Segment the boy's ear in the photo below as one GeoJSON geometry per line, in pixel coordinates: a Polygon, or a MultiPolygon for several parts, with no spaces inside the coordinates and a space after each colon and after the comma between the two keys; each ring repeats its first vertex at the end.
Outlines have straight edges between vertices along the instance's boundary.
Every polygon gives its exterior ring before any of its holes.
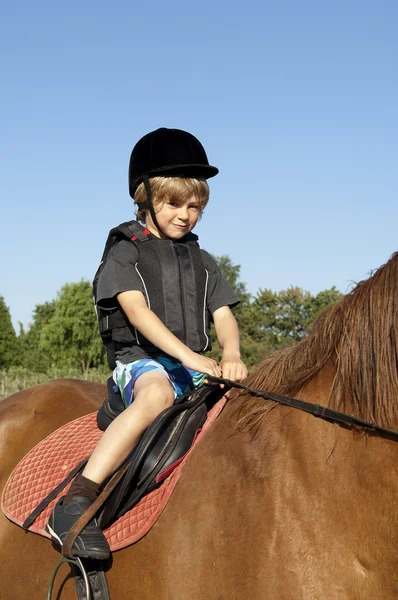
{"type": "Polygon", "coordinates": [[[138,204],[137,205],[139,210],[144,211],[142,212],[147,212],[149,210],[149,206],[148,201],[144,201],[138,204]]]}

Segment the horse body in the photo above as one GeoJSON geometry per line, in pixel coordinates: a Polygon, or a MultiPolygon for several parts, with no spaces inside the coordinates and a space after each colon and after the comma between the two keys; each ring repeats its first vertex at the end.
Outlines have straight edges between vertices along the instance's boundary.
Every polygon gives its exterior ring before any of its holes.
{"type": "MultiPolygon", "coordinates": [[[[139,599],[233,598],[315,600],[395,598],[398,590],[396,547],[398,540],[397,518],[393,508],[398,486],[398,445],[393,442],[353,432],[285,407],[275,407],[255,430],[240,425],[240,413],[247,403],[260,404],[264,401],[243,397],[232,400],[189,460],[174,494],[159,521],[148,535],[134,546],[115,553],[107,576],[112,597],[139,599]]],[[[20,392],[0,405],[4,453],[6,465],[0,482],[3,486],[10,471],[25,453],[54,429],[54,417],[57,426],[97,408],[106,388],[62,381],[40,386],[29,395],[20,392]],[[22,413],[24,437],[17,435],[22,413]]],[[[2,579],[2,599],[7,600],[25,598],[28,590],[31,600],[42,600],[58,556],[48,540],[25,532],[2,517],[0,524],[2,579]]],[[[74,585],[66,566],[57,579],[62,588],[61,600],[75,599],[74,585]]],[[[302,396],[311,401],[311,390],[302,396]]]]}
{"type": "MultiPolygon", "coordinates": [[[[107,576],[112,599],[153,600],[241,600],[395,600],[398,596],[398,518],[396,509],[398,486],[398,443],[359,431],[349,429],[250,395],[234,392],[217,421],[194,449],[170,501],[152,530],[138,543],[114,554],[107,576]]],[[[368,288],[362,287],[322,317],[307,340],[264,362],[246,381],[250,386],[291,395],[339,409],[392,429],[398,429],[398,410],[396,400],[398,389],[398,319],[398,254],[388,264],[394,271],[381,271],[370,279],[368,288]],[[371,298],[361,308],[359,300],[367,295],[371,298]],[[372,296],[374,286],[380,302],[372,296]],[[340,319],[340,334],[334,324],[340,319]]],[[[21,392],[0,403],[1,489],[15,464],[39,441],[66,422],[97,409],[106,394],[105,386],[60,380],[21,392]]],[[[1,598],[8,600],[42,600],[59,555],[48,540],[22,530],[0,515],[1,598]]],[[[65,565],[57,577],[58,600],[75,600],[74,584],[65,565]]]]}

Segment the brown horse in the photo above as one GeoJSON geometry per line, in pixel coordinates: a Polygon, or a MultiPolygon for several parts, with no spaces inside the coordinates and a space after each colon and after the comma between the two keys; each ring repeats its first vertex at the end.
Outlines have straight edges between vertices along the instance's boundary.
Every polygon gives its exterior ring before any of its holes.
{"type": "MultiPolygon", "coordinates": [[[[157,600],[247,600],[392,600],[398,598],[398,444],[357,429],[344,428],[293,409],[280,406],[245,393],[234,392],[223,413],[192,453],[169,504],[151,531],[139,543],[113,554],[113,563],[107,575],[112,599],[157,600]]],[[[319,317],[310,336],[295,346],[266,359],[248,379],[245,384],[323,404],[391,429],[398,429],[398,252],[368,279],[319,317]]],[[[66,422],[98,408],[105,394],[105,386],[61,379],[19,393],[0,403],[1,487],[21,457],[45,436],[66,422]]],[[[24,531],[0,516],[1,599],[8,600],[42,600],[58,556],[48,540],[24,531]]],[[[57,576],[58,600],[75,599],[74,587],[66,564],[57,576]]]]}

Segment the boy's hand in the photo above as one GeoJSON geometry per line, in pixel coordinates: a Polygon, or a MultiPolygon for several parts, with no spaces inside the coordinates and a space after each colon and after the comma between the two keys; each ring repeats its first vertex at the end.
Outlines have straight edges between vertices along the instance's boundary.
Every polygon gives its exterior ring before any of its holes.
{"type": "Polygon", "coordinates": [[[184,366],[190,369],[209,375],[216,377],[221,377],[221,369],[219,365],[213,359],[203,356],[192,351],[186,354],[181,361],[184,366]]]}
{"type": "Polygon", "coordinates": [[[246,377],[248,373],[247,369],[245,365],[241,360],[239,356],[233,355],[223,354],[222,361],[221,359],[220,366],[223,378],[233,381],[242,381],[246,377]]]}

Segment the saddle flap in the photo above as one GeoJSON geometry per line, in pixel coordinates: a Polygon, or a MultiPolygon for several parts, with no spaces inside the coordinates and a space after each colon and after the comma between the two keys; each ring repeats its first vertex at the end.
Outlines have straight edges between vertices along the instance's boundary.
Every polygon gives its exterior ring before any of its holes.
{"type": "Polygon", "coordinates": [[[169,408],[162,412],[148,429],[135,450],[129,458],[130,464],[124,476],[108,499],[100,518],[101,527],[105,528],[111,523],[133,507],[144,495],[158,486],[160,482],[156,477],[163,471],[168,469],[188,452],[194,441],[197,433],[206,421],[208,408],[216,403],[224,393],[220,388],[204,386],[192,394],[187,401],[169,408]]]}

